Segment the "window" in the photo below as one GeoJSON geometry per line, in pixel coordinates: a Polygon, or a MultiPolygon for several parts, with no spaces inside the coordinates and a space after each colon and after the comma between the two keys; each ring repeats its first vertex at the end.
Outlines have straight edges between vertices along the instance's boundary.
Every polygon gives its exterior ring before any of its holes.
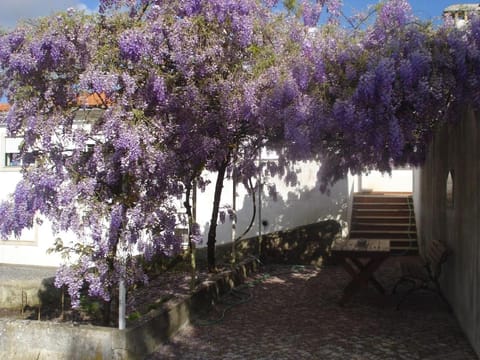
{"type": "Polygon", "coordinates": [[[19,148],[24,138],[19,138],[5,137],[5,159],[4,166],[9,167],[14,167],[22,165],[21,158],[19,154],[19,148]]]}
{"type": "Polygon", "coordinates": [[[4,167],[18,167],[24,165],[28,165],[34,163],[35,159],[35,154],[25,154],[22,159],[20,155],[20,151],[19,149],[24,138],[14,137],[6,137],[5,140],[5,154],[4,167]]]}
{"type": "Polygon", "coordinates": [[[5,166],[8,167],[12,167],[21,166],[21,159],[19,154],[17,153],[5,153],[5,166]]]}

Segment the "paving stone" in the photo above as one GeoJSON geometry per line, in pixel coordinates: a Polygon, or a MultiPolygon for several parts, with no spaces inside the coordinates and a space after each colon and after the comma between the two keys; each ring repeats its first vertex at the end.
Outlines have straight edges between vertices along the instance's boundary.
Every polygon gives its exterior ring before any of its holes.
{"type": "MultiPolygon", "coordinates": [[[[255,279],[266,278],[252,289],[252,297],[250,301],[232,308],[221,322],[207,327],[192,324],[183,328],[166,344],[159,347],[148,359],[223,360],[251,359],[260,360],[336,359],[381,360],[389,359],[420,360],[471,360],[478,359],[452,314],[434,294],[415,294],[397,311],[395,307],[400,295],[381,295],[372,288],[365,289],[356,295],[350,303],[343,307],[337,305],[344,286],[349,282],[349,277],[340,266],[329,266],[321,269],[306,267],[296,271],[288,266],[277,265],[264,268],[255,279]]],[[[398,274],[395,258],[387,261],[378,273],[377,278],[388,288],[392,287],[398,274]]]]}

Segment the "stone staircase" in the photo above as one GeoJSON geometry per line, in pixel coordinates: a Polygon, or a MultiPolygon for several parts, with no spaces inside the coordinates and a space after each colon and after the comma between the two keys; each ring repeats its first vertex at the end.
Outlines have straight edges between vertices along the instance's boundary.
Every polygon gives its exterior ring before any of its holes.
{"type": "Polygon", "coordinates": [[[378,193],[364,194],[360,193],[354,195],[352,213],[352,219],[350,233],[350,238],[353,239],[359,238],[364,239],[381,239],[390,240],[392,253],[397,254],[418,254],[417,232],[413,204],[413,199],[410,193],[400,193],[382,194],[378,193]]]}

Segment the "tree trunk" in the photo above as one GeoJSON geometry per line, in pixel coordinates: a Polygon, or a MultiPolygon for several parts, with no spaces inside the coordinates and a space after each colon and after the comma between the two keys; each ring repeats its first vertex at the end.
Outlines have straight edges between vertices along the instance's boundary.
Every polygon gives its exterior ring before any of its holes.
{"type": "Polygon", "coordinates": [[[194,208],[196,206],[195,183],[190,182],[186,187],[186,191],[184,205],[187,214],[188,220],[188,244],[190,257],[191,273],[191,280],[190,287],[193,292],[195,287],[196,277],[196,265],[195,248],[195,244],[192,239],[193,233],[193,226],[196,221],[195,216],[195,210],[192,210],[192,206],[190,202],[190,197],[192,193],[192,189],[194,195],[193,204],[194,208]]]}
{"type": "Polygon", "coordinates": [[[216,263],[215,254],[216,232],[218,218],[219,208],[223,187],[223,183],[228,163],[228,161],[224,161],[221,165],[218,171],[216,183],[215,188],[213,207],[208,236],[207,247],[207,255],[208,267],[209,271],[215,271],[216,263]]]}
{"type": "MultiPolygon", "coordinates": [[[[109,284],[108,288],[108,292],[110,296],[110,301],[103,301],[103,320],[104,326],[111,326],[112,318],[113,305],[115,299],[117,294],[115,292],[115,286],[109,284]]],[[[114,263],[114,259],[111,255],[107,257],[107,262],[109,270],[109,278],[111,278],[114,271],[115,271],[114,263]]],[[[115,246],[115,254],[118,243],[118,240],[115,246]]]]}

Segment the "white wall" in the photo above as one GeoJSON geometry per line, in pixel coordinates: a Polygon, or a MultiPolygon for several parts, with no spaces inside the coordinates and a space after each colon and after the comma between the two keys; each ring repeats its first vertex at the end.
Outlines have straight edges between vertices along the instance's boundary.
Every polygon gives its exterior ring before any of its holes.
{"type": "MultiPolygon", "coordinates": [[[[21,264],[43,266],[58,266],[61,262],[61,258],[59,254],[47,254],[47,249],[53,246],[54,237],[46,223],[41,226],[35,225],[33,229],[26,230],[22,233],[21,237],[17,239],[12,236],[8,239],[0,240],[0,263],[15,264],[21,264]]],[[[6,140],[5,142],[6,130],[4,127],[0,127],[0,200],[6,199],[15,189],[17,183],[21,178],[20,167],[9,167],[5,166],[5,160],[6,140]]]]}
{"type": "Polygon", "coordinates": [[[415,218],[417,233],[417,239],[420,250],[424,249],[423,244],[423,231],[422,226],[421,215],[424,210],[421,198],[422,171],[421,168],[413,168],[413,199],[415,214],[415,218]]]}
{"type": "MultiPolygon", "coordinates": [[[[378,191],[412,191],[412,177],[410,169],[393,169],[392,177],[373,171],[367,176],[349,176],[345,179],[337,182],[330,190],[328,194],[322,194],[319,190],[320,185],[316,176],[321,164],[314,161],[297,163],[295,169],[299,186],[287,186],[282,178],[276,177],[261,178],[263,186],[261,194],[256,193],[256,213],[253,226],[244,237],[250,237],[309,224],[328,219],[335,219],[341,223],[343,230],[343,236],[347,236],[353,192],[368,188],[378,191]],[[277,195],[275,199],[268,195],[268,185],[276,185],[277,195]],[[261,198],[261,207],[258,199],[261,198]]],[[[47,250],[53,245],[55,237],[51,232],[48,223],[41,226],[36,225],[34,229],[26,233],[19,239],[11,239],[7,241],[0,241],[0,263],[8,263],[56,266],[62,262],[59,254],[46,254],[47,250]]],[[[205,247],[210,224],[216,174],[204,174],[211,182],[204,192],[197,191],[197,221],[201,227],[205,247]]],[[[0,128],[0,178],[2,182],[0,189],[0,199],[5,199],[13,190],[20,177],[19,168],[5,167],[5,128],[0,128]]],[[[247,228],[253,214],[252,197],[242,185],[238,185],[235,193],[237,221],[235,237],[241,235],[247,228]]],[[[234,235],[232,231],[232,221],[227,217],[226,222],[217,225],[217,244],[223,244],[231,242],[234,235]]],[[[233,183],[229,180],[225,180],[220,206],[233,206],[233,183]]],[[[263,151],[262,160],[268,159],[275,162],[276,154],[263,151]]],[[[74,240],[74,235],[62,235],[65,241],[74,240]]]]}
{"type": "MultiPolygon", "coordinates": [[[[273,199],[268,193],[267,185],[264,185],[261,197],[261,210],[259,215],[258,197],[258,191],[256,195],[257,211],[253,228],[244,236],[247,237],[288,229],[317,222],[326,219],[336,219],[343,225],[344,229],[348,229],[347,218],[348,200],[350,196],[348,184],[348,179],[341,180],[331,189],[329,194],[322,194],[319,189],[317,174],[319,167],[317,162],[310,161],[297,164],[296,170],[300,186],[287,186],[283,180],[277,177],[262,178],[262,184],[275,184],[277,191],[277,199],[273,199]]],[[[204,192],[198,192],[197,197],[198,208],[197,213],[197,221],[201,227],[205,246],[210,224],[216,174],[209,174],[211,183],[204,192]]],[[[236,232],[237,236],[243,233],[248,226],[253,213],[252,198],[242,185],[238,185],[236,193],[236,207],[237,219],[236,232]]],[[[217,224],[217,244],[232,242],[232,222],[227,218],[226,222],[217,224]]],[[[229,180],[225,180],[220,204],[232,206],[233,201],[233,183],[229,180]]]]}
{"type": "Polygon", "coordinates": [[[392,174],[382,173],[379,171],[372,171],[367,174],[362,174],[360,180],[360,191],[390,192],[412,192],[413,188],[413,180],[412,169],[408,168],[399,168],[392,170],[392,174]]]}
{"type": "Polygon", "coordinates": [[[421,206],[419,221],[423,245],[434,239],[445,242],[453,252],[443,268],[441,282],[443,292],[449,301],[459,322],[476,351],[480,355],[480,193],[480,116],[469,109],[460,115],[456,125],[448,124],[437,132],[431,145],[429,154],[420,174],[416,179],[420,182],[418,198],[421,206]],[[447,178],[450,171],[454,171],[453,184],[453,206],[447,203],[447,178]]]}

